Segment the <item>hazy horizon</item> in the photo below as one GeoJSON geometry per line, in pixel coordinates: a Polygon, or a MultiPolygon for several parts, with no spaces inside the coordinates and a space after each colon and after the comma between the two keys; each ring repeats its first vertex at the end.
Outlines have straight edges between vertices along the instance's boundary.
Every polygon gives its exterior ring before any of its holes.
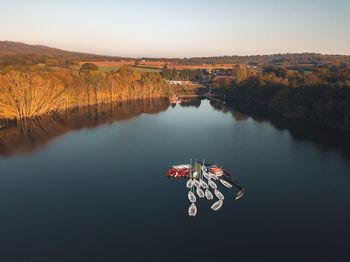
{"type": "Polygon", "coordinates": [[[153,0],[145,2],[136,0],[128,2],[107,0],[102,3],[95,1],[51,1],[43,2],[34,0],[24,1],[17,0],[9,2],[0,0],[1,7],[0,14],[0,39],[38,45],[43,45],[72,51],[93,53],[103,55],[129,57],[199,57],[233,55],[259,55],[285,53],[313,53],[350,55],[350,18],[347,14],[350,10],[350,2],[343,0],[332,1],[322,0],[304,3],[303,1],[279,1],[275,0],[261,1],[253,0],[244,2],[238,1],[178,1],[174,2],[153,0]]]}

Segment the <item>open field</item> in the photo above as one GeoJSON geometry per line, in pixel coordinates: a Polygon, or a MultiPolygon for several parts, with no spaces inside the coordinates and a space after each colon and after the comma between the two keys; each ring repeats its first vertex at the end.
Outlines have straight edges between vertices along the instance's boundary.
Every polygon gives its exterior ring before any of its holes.
{"type": "MultiPolygon", "coordinates": [[[[114,68],[118,68],[123,65],[127,65],[144,72],[154,72],[154,69],[158,71],[163,68],[166,62],[160,61],[140,61],[136,67],[134,60],[122,60],[120,61],[82,61],[78,63],[81,65],[88,62],[95,64],[100,67],[104,70],[110,71],[114,68]]],[[[166,63],[169,69],[175,68],[179,70],[188,69],[206,69],[210,70],[215,68],[219,68],[228,69],[233,67],[233,64],[206,64],[190,65],[186,65],[174,63],[166,63]]]]}
{"type": "MultiPolygon", "coordinates": [[[[130,66],[130,69],[146,73],[152,72],[159,72],[162,70],[158,69],[150,68],[146,68],[140,67],[130,66]]],[[[119,66],[99,66],[99,70],[105,72],[116,71],[121,67],[119,66]]]]}
{"type": "Polygon", "coordinates": [[[92,63],[100,67],[121,67],[123,65],[127,65],[132,66],[134,65],[134,61],[132,60],[122,60],[120,61],[80,61],[79,64],[80,66],[84,64],[85,63],[92,63]]]}

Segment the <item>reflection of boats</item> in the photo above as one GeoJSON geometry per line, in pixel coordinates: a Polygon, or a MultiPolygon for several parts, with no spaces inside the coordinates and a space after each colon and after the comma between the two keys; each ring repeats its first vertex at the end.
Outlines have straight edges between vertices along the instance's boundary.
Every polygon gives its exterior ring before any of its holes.
{"type": "Polygon", "coordinates": [[[189,216],[196,216],[197,212],[197,208],[196,204],[197,199],[194,193],[196,193],[199,198],[204,198],[210,201],[214,199],[214,194],[217,199],[217,201],[211,205],[211,209],[215,211],[219,210],[222,206],[225,198],[223,193],[219,191],[218,186],[220,184],[225,188],[232,189],[230,188],[234,187],[239,190],[235,196],[235,200],[242,198],[245,192],[243,187],[239,185],[235,182],[230,179],[230,173],[225,170],[221,167],[217,165],[206,164],[196,162],[192,166],[192,159],[189,164],[180,165],[172,166],[167,173],[168,176],[173,177],[186,177],[190,179],[186,183],[186,187],[191,190],[188,193],[188,198],[191,204],[188,210],[189,216]],[[218,184],[214,182],[215,180],[219,182],[218,184]]]}

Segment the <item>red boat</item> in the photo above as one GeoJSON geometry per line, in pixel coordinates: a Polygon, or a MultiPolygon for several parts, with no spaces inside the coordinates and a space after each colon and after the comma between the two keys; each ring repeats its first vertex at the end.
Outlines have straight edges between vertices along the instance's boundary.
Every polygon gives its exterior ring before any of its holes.
{"type": "Polygon", "coordinates": [[[190,173],[190,170],[191,166],[187,164],[185,165],[180,165],[172,166],[168,171],[166,175],[169,177],[189,177],[190,173]]]}

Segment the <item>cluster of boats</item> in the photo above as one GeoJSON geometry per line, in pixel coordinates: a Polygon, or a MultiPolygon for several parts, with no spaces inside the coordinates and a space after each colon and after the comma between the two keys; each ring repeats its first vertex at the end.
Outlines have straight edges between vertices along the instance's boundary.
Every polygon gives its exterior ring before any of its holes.
{"type": "Polygon", "coordinates": [[[196,207],[197,197],[209,200],[210,201],[216,199],[216,201],[211,205],[211,209],[215,211],[219,210],[222,206],[224,202],[224,195],[218,190],[218,184],[226,188],[236,188],[238,191],[235,196],[236,201],[244,196],[244,188],[230,178],[231,174],[221,167],[217,165],[205,164],[204,159],[202,163],[196,161],[194,165],[192,165],[192,161],[188,164],[172,166],[167,172],[167,176],[172,177],[181,177],[188,178],[186,186],[189,190],[187,197],[191,204],[188,209],[189,216],[196,216],[197,212],[197,205],[196,207]]]}

